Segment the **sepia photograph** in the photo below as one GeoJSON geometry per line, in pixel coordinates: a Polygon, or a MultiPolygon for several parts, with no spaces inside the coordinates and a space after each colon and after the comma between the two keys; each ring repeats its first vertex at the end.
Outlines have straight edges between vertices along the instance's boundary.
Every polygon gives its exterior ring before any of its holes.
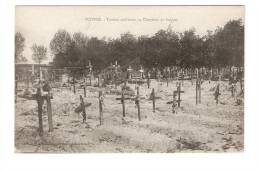
{"type": "Polygon", "coordinates": [[[73,6],[59,6],[15,5],[15,26],[14,67],[15,71],[14,88],[14,127],[14,137],[15,153],[239,153],[244,152],[244,39],[245,15],[245,6],[241,5],[217,6],[170,6],[93,6],[89,5],[73,6]]]}

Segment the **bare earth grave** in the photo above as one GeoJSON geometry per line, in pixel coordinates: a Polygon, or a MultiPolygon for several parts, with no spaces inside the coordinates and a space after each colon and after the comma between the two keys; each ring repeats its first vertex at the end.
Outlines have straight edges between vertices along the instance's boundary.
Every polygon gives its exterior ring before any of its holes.
{"type": "MultiPolygon", "coordinates": [[[[121,97],[121,94],[109,93],[114,88],[102,88],[87,86],[84,101],[92,104],[86,108],[86,123],[82,123],[82,116],[74,111],[80,104],[79,94],[83,96],[83,89],[78,88],[75,95],[71,89],[54,88],[53,93],[52,106],[53,122],[54,132],[48,132],[48,126],[46,106],[46,100],[43,106],[43,124],[44,132],[41,138],[38,133],[38,117],[37,104],[36,100],[28,100],[18,97],[15,107],[15,140],[16,152],[34,152],[63,153],[96,152],[148,152],[163,153],[186,152],[238,152],[243,151],[244,145],[244,113],[243,96],[231,97],[228,82],[206,81],[201,84],[201,104],[196,105],[195,90],[195,83],[192,85],[190,81],[184,81],[184,85],[180,88],[185,92],[181,94],[181,102],[180,107],[176,107],[176,114],[172,113],[172,105],[166,103],[173,100],[173,91],[176,90],[176,81],[170,81],[167,88],[166,82],[159,82],[152,80],[149,90],[146,84],[140,86],[140,103],[141,121],[138,120],[137,108],[134,100],[125,100],[125,109],[126,115],[123,119],[121,101],[115,99],[121,97]],[[99,108],[98,93],[100,89],[105,93],[104,99],[103,114],[104,123],[100,127],[99,120],[99,108]],[[220,91],[219,104],[217,105],[214,99],[214,89],[219,82],[220,84],[220,91]],[[153,87],[155,90],[155,112],[153,112],[153,105],[150,97],[153,87]],[[237,103],[238,98],[243,103],[237,103]]],[[[128,84],[135,91],[135,84],[128,84]]],[[[120,92],[120,85],[118,89],[120,92]]]]}

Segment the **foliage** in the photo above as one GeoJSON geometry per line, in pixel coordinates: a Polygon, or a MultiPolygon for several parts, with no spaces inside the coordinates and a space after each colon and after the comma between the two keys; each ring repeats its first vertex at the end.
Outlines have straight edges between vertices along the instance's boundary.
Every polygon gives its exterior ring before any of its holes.
{"type": "Polygon", "coordinates": [[[121,34],[119,38],[113,39],[90,37],[80,32],[74,33],[72,37],[70,35],[66,30],[58,30],[54,36],[50,43],[50,48],[54,56],[54,64],[59,67],[72,66],[87,66],[90,60],[95,69],[102,69],[114,63],[116,59],[123,69],[125,69],[130,65],[133,67],[138,67],[142,65],[147,68],[171,66],[176,65],[184,67],[200,67],[204,66],[209,67],[215,67],[229,65],[243,66],[244,60],[244,26],[241,20],[231,20],[222,28],[218,27],[213,31],[208,31],[207,35],[201,36],[197,35],[195,29],[193,28],[180,33],[173,31],[171,25],[165,30],[159,30],[152,36],[148,36],[144,35],[137,37],[129,32],[121,34]]]}
{"type": "Polygon", "coordinates": [[[32,57],[33,61],[35,61],[35,62],[40,64],[43,60],[47,59],[47,55],[46,57],[47,52],[47,48],[42,45],[38,45],[34,44],[33,45],[31,48],[32,52],[33,52],[32,57]]]}
{"type": "Polygon", "coordinates": [[[16,64],[18,62],[24,62],[28,60],[22,55],[23,50],[24,52],[25,43],[25,39],[21,33],[20,32],[16,32],[15,37],[15,60],[16,64]]]}

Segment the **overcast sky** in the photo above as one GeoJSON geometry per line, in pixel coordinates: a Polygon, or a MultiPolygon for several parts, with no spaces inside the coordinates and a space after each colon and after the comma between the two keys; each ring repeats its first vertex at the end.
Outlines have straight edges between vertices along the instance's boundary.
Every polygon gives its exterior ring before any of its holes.
{"type": "MultiPolygon", "coordinates": [[[[160,29],[167,29],[168,25],[171,24],[173,31],[182,32],[191,28],[194,27],[199,35],[205,35],[207,30],[215,30],[217,26],[222,26],[231,19],[237,19],[241,18],[244,22],[244,6],[16,6],[16,32],[21,32],[24,36],[26,40],[26,46],[23,55],[31,62],[31,47],[33,43],[40,45],[45,45],[49,49],[49,44],[51,39],[58,29],[65,29],[72,34],[79,31],[89,36],[96,36],[100,38],[104,37],[109,38],[115,38],[120,36],[120,34],[129,31],[136,36],[143,35],[152,35],[160,29]]],[[[51,59],[49,52],[48,54],[49,60],[51,59]]]]}

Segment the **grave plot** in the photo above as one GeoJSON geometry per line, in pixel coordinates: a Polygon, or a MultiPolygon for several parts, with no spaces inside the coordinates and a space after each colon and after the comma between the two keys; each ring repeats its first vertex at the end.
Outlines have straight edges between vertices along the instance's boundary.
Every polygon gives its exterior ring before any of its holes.
{"type": "Polygon", "coordinates": [[[142,7],[142,13],[138,13],[133,7],[105,7],[81,7],[79,11],[77,6],[56,9],[49,10],[48,6],[33,10],[33,6],[17,6],[14,56],[15,74],[15,86],[14,90],[15,98],[15,146],[16,152],[29,153],[112,153],[116,152],[125,153],[135,152],[152,153],[199,152],[244,152],[244,75],[245,69],[244,60],[244,6],[235,7],[227,6],[210,7],[196,6],[183,9],[182,15],[176,19],[171,19],[176,10],[181,12],[182,7],[142,7]],[[205,15],[203,11],[216,13],[202,24],[198,24],[205,15]],[[50,14],[44,21],[32,18],[38,13],[50,14]],[[114,17],[115,10],[128,11],[120,13],[119,19],[114,17]],[[24,21],[33,21],[33,25],[43,29],[37,29],[24,21]],[[218,10],[225,11],[225,17],[221,16],[218,10]],[[99,11],[103,11],[105,16],[99,16],[99,11]],[[202,12],[192,12],[192,16],[188,11],[198,11],[202,12]],[[129,18],[133,14],[137,17],[129,18]],[[85,18],[81,16],[90,16],[85,18]]]}
{"type": "MultiPolygon", "coordinates": [[[[243,96],[237,92],[236,94],[231,93],[230,84],[225,81],[200,82],[199,86],[189,80],[175,80],[169,78],[169,81],[159,81],[155,79],[149,79],[149,89],[147,84],[123,83],[106,87],[90,86],[85,86],[82,89],[78,82],[74,84],[76,88],[52,88],[52,99],[42,96],[42,109],[39,109],[39,97],[29,99],[21,97],[18,92],[15,108],[15,142],[16,152],[45,152],[52,153],[69,152],[73,153],[86,152],[149,152],[163,153],[184,152],[238,152],[243,151],[244,145],[244,136],[243,115],[244,111],[243,96]],[[42,132],[39,127],[39,110],[41,111],[42,132]],[[218,90],[218,102],[216,103],[215,91],[218,90]],[[50,102],[51,104],[51,120],[50,117],[50,102]]],[[[96,83],[97,80],[92,79],[92,83],[96,83]]]]}

